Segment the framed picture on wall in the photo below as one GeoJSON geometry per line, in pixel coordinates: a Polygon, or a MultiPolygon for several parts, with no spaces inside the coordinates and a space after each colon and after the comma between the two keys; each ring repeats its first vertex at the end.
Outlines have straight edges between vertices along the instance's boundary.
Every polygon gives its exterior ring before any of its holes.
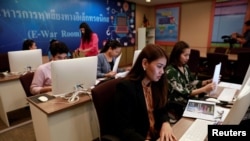
{"type": "Polygon", "coordinates": [[[156,21],[156,29],[155,34],[156,32],[155,41],[157,44],[172,45],[179,40],[179,34],[180,16],[180,5],[178,4],[174,4],[176,5],[168,5],[156,7],[156,21]]]}

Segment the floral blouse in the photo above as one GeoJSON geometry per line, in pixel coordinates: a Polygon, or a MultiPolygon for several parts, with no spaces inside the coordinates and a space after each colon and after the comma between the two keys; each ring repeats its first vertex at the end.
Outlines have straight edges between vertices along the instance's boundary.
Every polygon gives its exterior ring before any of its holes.
{"type": "Polygon", "coordinates": [[[188,65],[184,65],[184,73],[183,73],[176,67],[170,64],[167,68],[166,70],[167,78],[169,86],[169,100],[172,101],[173,101],[186,105],[191,93],[192,93],[192,90],[199,88],[202,86],[202,81],[198,80],[195,80],[195,78],[191,73],[190,69],[189,69],[188,65]]]}

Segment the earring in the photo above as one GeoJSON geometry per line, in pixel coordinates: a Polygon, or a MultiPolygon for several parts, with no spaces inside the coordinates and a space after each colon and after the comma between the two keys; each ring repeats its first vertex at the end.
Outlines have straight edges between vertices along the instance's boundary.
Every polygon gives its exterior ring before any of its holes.
{"type": "Polygon", "coordinates": [[[143,68],[144,72],[146,69],[144,66],[143,68]]]}

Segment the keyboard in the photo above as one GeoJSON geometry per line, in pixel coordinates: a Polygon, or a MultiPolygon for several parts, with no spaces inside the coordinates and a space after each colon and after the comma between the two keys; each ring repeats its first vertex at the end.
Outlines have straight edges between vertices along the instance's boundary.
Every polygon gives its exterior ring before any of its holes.
{"type": "Polygon", "coordinates": [[[204,120],[200,119],[196,119],[193,123],[186,131],[180,139],[179,141],[204,141],[207,135],[208,131],[208,125],[213,124],[215,123],[212,121],[204,120]]]}
{"type": "Polygon", "coordinates": [[[228,88],[224,88],[222,92],[220,94],[217,99],[221,101],[232,102],[234,97],[237,90],[237,89],[228,88]]]}

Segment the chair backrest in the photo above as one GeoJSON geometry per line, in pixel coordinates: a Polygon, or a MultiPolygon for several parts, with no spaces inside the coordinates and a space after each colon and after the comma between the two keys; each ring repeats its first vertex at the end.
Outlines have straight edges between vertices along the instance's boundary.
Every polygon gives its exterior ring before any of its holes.
{"type": "Polygon", "coordinates": [[[113,103],[115,92],[116,84],[120,82],[122,78],[118,78],[116,79],[112,79],[102,83],[98,85],[94,88],[92,90],[92,98],[94,103],[98,118],[100,127],[101,136],[103,136],[109,134],[113,134],[115,129],[114,128],[114,121],[113,119],[114,115],[113,103]]]}
{"type": "Polygon", "coordinates": [[[200,51],[195,49],[191,49],[191,53],[190,54],[188,63],[187,63],[192,73],[195,73],[193,74],[197,75],[199,71],[200,57],[200,51]]]}
{"type": "Polygon", "coordinates": [[[221,62],[222,64],[221,69],[221,73],[222,77],[226,76],[226,74],[228,67],[228,55],[219,53],[207,53],[207,59],[208,71],[208,75],[209,73],[212,77],[213,76],[214,70],[216,65],[220,63],[221,62]]]}
{"type": "Polygon", "coordinates": [[[32,96],[33,96],[30,91],[30,86],[32,82],[34,74],[34,72],[28,72],[24,74],[19,77],[19,79],[23,88],[25,92],[27,97],[32,96]]]}
{"type": "Polygon", "coordinates": [[[238,78],[238,83],[242,84],[244,78],[247,71],[248,67],[250,63],[250,58],[249,60],[250,56],[249,58],[250,54],[250,52],[241,52],[239,53],[238,54],[238,60],[237,58],[236,64],[234,70],[234,76],[237,80],[238,78]]]}
{"type": "Polygon", "coordinates": [[[228,48],[224,47],[216,47],[214,51],[214,53],[218,53],[227,54],[228,48]]]}
{"type": "Polygon", "coordinates": [[[8,55],[7,53],[1,53],[0,56],[0,72],[3,72],[8,71],[9,73],[10,69],[8,55]]]}

